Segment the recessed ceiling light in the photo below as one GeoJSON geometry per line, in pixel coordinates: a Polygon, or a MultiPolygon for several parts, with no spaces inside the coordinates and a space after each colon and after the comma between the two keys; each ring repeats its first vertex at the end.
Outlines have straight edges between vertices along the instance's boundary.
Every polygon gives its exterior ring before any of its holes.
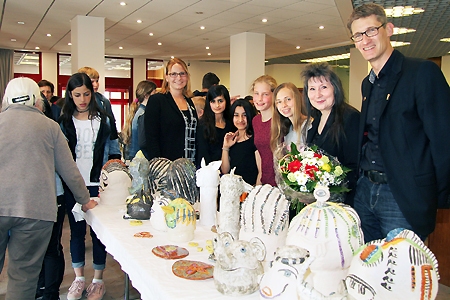
{"type": "Polygon", "coordinates": [[[45,35],[48,37],[49,37],[53,36],[49,33],[45,35]]]}
{"type": "Polygon", "coordinates": [[[296,49],[300,49],[301,47],[300,46],[296,46],[296,49]]]}
{"type": "Polygon", "coordinates": [[[439,40],[442,42],[450,42],[450,38],[443,38],[439,40]]]}
{"type": "Polygon", "coordinates": [[[158,42],[158,45],[161,46],[163,44],[160,42],[158,42]]]}
{"type": "Polygon", "coordinates": [[[266,60],[263,62],[267,63],[270,61],[266,60]]]}
{"type": "Polygon", "coordinates": [[[37,46],[36,45],[35,49],[38,50],[41,48],[37,46]]]}
{"type": "Polygon", "coordinates": [[[124,2],[120,2],[121,7],[122,6],[126,6],[127,4],[124,2]]]}
{"type": "Polygon", "coordinates": [[[409,32],[414,32],[417,30],[413,29],[412,29],[401,27],[402,28],[394,27],[393,31],[393,35],[402,34],[411,33],[409,32]]]}
{"type": "Polygon", "coordinates": [[[122,50],[124,48],[121,46],[119,46],[119,49],[122,50]]]}
{"type": "Polygon", "coordinates": [[[318,27],[320,28],[318,29],[324,29],[324,26],[322,25],[318,27]]]}
{"type": "Polygon", "coordinates": [[[205,29],[205,26],[200,26],[200,29],[203,30],[205,29]]]}
{"type": "Polygon", "coordinates": [[[398,47],[403,46],[410,45],[410,42],[405,42],[391,41],[392,48],[393,47],[398,47]]]}
{"type": "Polygon", "coordinates": [[[208,56],[211,56],[211,53],[208,53],[208,56]]]}
{"type": "Polygon", "coordinates": [[[394,18],[398,17],[409,16],[415,14],[423,13],[424,11],[424,9],[420,8],[415,8],[411,6],[396,6],[392,8],[385,9],[386,16],[389,17],[394,17],[394,18]]]}
{"type": "Polygon", "coordinates": [[[324,57],[309,59],[301,60],[301,62],[311,63],[322,62],[332,61],[346,59],[350,58],[350,53],[344,53],[344,54],[328,56],[324,57]]]}
{"type": "Polygon", "coordinates": [[[208,46],[204,47],[208,50],[211,48],[208,46]]]}
{"type": "Polygon", "coordinates": [[[262,22],[265,23],[268,21],[265,17],[263,20],[262,18],[262,22]]]}
{"type": "Polygon", "coordinates": [[[11,42],[16,42],[17,40],[13,38],[12,37],[11,42]]]}
{"type": "Polygon", "coordinates": [[[149,34],[149,36],[153,36],[154,35],[151,31],[149,34]]]}
{"type": "Polygon", "coordinates": [[[73,43],[69,42],[68,45],[71,46],[72,44],[73,43]]]}
{"type": "Polygon", "coordinates": [[[175,58],[173,57],[175,56],[171,56],[171,59],[175,58]]]}
{"type": "Polygon", "coordinates": [[[26,23],[22,21],[21,21],[16,22],[20,25],[24,25],[26,23]]]}
{"type": "Polygon", "coordinates": [[[139,19],[138,18],[137,23],[142,23],[142,20],[139,19]]]}
{"type": "Polygon", "coordinates": [[[106,37],[105,42],[109,42],[110,40],[111,39],[107,38],[106,37]]]}

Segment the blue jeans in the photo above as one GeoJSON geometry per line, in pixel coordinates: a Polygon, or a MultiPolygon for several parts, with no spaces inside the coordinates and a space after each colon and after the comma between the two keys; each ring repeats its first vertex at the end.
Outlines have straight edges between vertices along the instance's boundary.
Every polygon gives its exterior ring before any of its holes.
{"type": "MultiPolygon", "coordinates": [[[[412,227],[401,212],[393,195],[388,184],[379,184],[371,182],[367,177],[363,176],[358,179],[354,201],[354,207],[361,220],[361,227],[364,234],[364,239],[366,243],[373,240],[385,238],[390,231],[397,228],[401,228],[408,229],[413,231],[412,227]]],[[[424,240],[424,237],[418,236],[423,240],[424,240]]]]}
{"type": "MultiPolygon", "coordinates": [[[[76,222],[73,215],[72,210],[76,202],[72,194],[65,184],[64,186],[64,194],[65,196],[67,213],[69,221],[71,233],[70,245],[70,249],[72,260],[72,267],[77,268],[84,267],[85,263],[85,243],[86,229],[87,225],[85,220],[76,222]]],[[[106,257],[106,252],[105,247],[97,237],[94,231],[90,227],[90,233],[92,241],[93,265],[94,270],[101,270],[105,269],[106,257]]],[[[87,186],[91,197],[98,197],[98,186],[87,186]]]]}

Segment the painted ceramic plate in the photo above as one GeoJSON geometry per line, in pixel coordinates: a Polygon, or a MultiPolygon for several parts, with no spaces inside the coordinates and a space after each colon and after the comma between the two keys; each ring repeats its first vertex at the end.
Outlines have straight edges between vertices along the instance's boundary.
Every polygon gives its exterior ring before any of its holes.
{"type": "Polygon", "coordinates": [[[183,258],[189,255],[189,251],[187,249],[173,245],[165,245],[161,246],[153,247],[152,251],[156,256],[167,259],[178,259],[183,258]]]}
{"type": "Polygon", "coordinates": [[[203,280],[213,278],[213,272],[214,268],[213,265],[208,264],[198,261],[183,260],[179,260],[174,263],[172,267],[172,272],[177,276],[181,278],[192,280],[203,280]]]}

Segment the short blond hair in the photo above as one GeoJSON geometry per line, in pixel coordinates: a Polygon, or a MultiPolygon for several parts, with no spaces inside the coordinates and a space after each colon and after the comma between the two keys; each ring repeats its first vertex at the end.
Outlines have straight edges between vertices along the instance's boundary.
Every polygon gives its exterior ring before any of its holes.
{"type": "Polygon", "coordinates": [[[91,67],[86,66],[81,68],[78,71],[78,73],[84,73],[88,75],[91,79],[99,79],[100,76],[99,75],[98,71],[91,67]]]}

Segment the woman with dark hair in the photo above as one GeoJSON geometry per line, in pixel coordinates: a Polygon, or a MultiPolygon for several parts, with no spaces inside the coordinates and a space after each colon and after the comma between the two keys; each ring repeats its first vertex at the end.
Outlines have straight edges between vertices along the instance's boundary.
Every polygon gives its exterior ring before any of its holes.
{"type": "MultiPolygon", "coordinates": [[[[60,126],[68,141],[69,147],[92,198],[98,196],[100,172],[103,165],[110,159],[120,159],[121,155],[117,139],[112,137],[111,122],[111,117],[100,107],[95,99],[94,89],[90,77],[84,73],[75,73],[70,78],[67,84],[65,98],[65,102],[60,119],[60,126]]],[[[70,190],[64,185],[64,192],[68,217],[71,231],[70,248],[72,263],[76,277],[69,290],[67,299],[80,299],[85,287],[84,269],[85,261],[85,246],[86,224],[85,220],[76,222],[72,213],[75,202],[74,198],[70,190]]],[[[106,260],[106,254],[105,247],[96,236],[95,232],[91,228],[90,233],[92,238],[94,278],[91,285],[87,288],[87,299],[101,299],[105,293],[105,287],[102,279],[106,260]]]]}
{"type": "Polygon", "coordinates": [[[327,63],[315,63],[307,66],[302,73],[304,80],[304,88],[303,92],[307,113],[307,123],[313,118],[312,126],[307,132],[307,143],[315,144],[329,154],[336,157],[345,166],[352,170],[347,174],[348,186],[352,191],[346,196],[346,203],[352,205],[357,176],[358,142],[359,112],[354,108],[345,102],[345,96],[341,81],[331,68],[327,63]]]}
{"type": "Polygon", "coordinates": [[[140,146],[148,160],[157,157],[163,157],[172,160],[180,158],[186,158],[195,163],[196,151],[196,131],[198,119],[194,104],[191,99],[192,95],[190,87],[190,75],[185,62],[178,58],[173,58],[168,63],[166,67],[161,92],[153,95],[149,99],[144,115],[145,133],[145,141],[140,146]]]}
{"type": "Polygon", "coordinates": [[[223,141],[226,133],[232,131],[231,106],[229,93],[226,87],[222,85],[213,85],[208,91],[206,97],[206,101],[203,115],[199,122],[196,135],[198,148],[196,164],[198,168],[203,157],[205,159],[205,163],[208,164],[212,161],[216,161],[221,159],[223,141]]]}
{"type": "Polygon", "coordinates": [[[252,106],[248,101],[241,99],[235,101],[231,107],[231,111],[233,118],[234,131],[226,134],[223,142],[222,155],[222,161],[221,170],[223,174],[229,173],[232,168],[235,168],[235,174],[239,175],[249,184],[254,185],[258,182],[260,182],[261,170],[261,159],[258,151],[254,143],[252,120],[254,116],[254,112],[252,106]]]}

